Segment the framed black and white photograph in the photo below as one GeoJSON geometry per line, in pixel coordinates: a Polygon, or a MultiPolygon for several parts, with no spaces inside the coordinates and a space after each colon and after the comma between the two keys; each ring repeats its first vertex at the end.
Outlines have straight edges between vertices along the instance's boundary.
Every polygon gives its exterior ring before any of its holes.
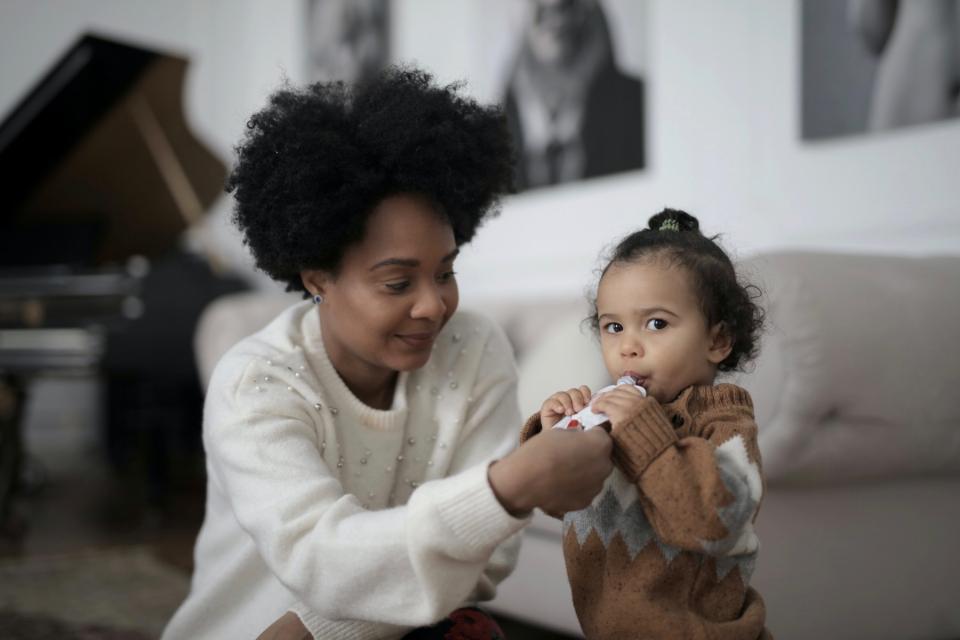
{"type": "Polygon", "coordinates": [[[350,82],[361,81],[375,74],[390,62],[390,0],[306,0],[306,17],[307,81],[312,82],[339,80],[350,82]]]}
{"type": "Polygon", "coordinates": [[[518,153],[516,186],[521,191],[645,168],[647,163],[645,110],[647,37],[645,0],[489,0],[475,30],[483,45],[483,54],[470,84],[483,87],[482,97],[501,102],[504,106],[518,153]]]}
{"type": "Polygon", "coordinates": [[[801,0],[802,94],[801,134],[804,139],[822,139],[853,134],[862,134],[942,121],[960,116],[960,0],[801,0]]]}

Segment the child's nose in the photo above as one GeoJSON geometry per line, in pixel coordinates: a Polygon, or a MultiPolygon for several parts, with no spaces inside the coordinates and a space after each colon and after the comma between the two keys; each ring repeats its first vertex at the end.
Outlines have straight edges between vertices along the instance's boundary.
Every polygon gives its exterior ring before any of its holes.
{"type": "Polygon", "coordinates": [[[631,357],[641,357],[644,352],[642,346],[639,341],[627,338],[621,344],[621,353],[622,357],[630,358],[631,357]]]}

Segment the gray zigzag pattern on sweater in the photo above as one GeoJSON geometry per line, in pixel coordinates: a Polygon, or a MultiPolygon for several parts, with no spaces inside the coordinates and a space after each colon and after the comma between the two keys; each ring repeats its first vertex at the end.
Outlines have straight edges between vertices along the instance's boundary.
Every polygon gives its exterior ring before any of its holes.
{"type": "Polygon", "coordinates": [[[638,501],[633,501],[625,511],[611,489],[607,490],[599,501],[580,511],[567,513],[564,518],[564,534],[573,526],[579,545],[584,544],[591,530],[595,530],[606,548],[616,533],[623,539],[632,560],[650,542],[656,543],[668,564],[679,554],[680,550],[658,540],[638,501]]]}
{"type": "Polygon", "coordinates": [[[719,557],[715,558],[717,578],[718,582],[724,579],[735,566],[739,569],[739,574],[745,586],[750,584],[749,583],[755,568],[757,553],[753,553],[743,555],[719,557]]]}
{"type": "MultiPolygon", "coordinates": [[[[596,531],[604,546],[608,547],[615,534],[619,534],[624,541],[631,559],[635,558],[639,552],[651,542],[655,542],[668,565],[680,553],[681,549],[666,544],[659,540],[644,513],[639,501],[634,501],[624,510],[612,490],[607,489],[601,499],[583,510],[567,513],[564,517],[563,526],[564,536],[572,526],[579,544],[583,545],[591,531],[596,531]]],[[[715,557],[717,581],[724,579],[734,567],[738,567],[744,584],[748,585],[755,567],[756,553],[743,555],[715,557]]]]}
{"type": "Polygon", "coordinates": [[[717,556],[722,556],[732,547],[743,528],[751,519],[756,509],[756,503],[751,497],[745,479],[721,459],[718,459],[718,470],[721,480],[733,498],[731,503],[717,509],[718,517],[728,532],[728,536],[720,540],[713,541],[705,540],[700,541],[708,555],[717,556]]]}

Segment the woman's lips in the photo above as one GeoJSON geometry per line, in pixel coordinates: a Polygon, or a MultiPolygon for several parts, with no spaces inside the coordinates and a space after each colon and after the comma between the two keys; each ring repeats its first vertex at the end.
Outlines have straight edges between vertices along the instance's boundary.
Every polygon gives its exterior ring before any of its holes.
{"type": "Polygon", "coordinates": [[[415,348],[423,348],[431,346],[436,336],[436,332],[425,332],[422,333],[396,334],[396,337],[407,344],[415,348]]]}

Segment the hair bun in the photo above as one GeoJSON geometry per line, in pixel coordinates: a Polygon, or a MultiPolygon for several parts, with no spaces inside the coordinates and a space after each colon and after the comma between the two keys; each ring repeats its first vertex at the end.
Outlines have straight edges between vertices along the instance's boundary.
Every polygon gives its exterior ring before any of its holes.
{"type": "Polygon", "coordinates": [[[697,218],[681,210],[667,208],[650,218],[648,222],[649,229],[656,231],[667,230],[687,232],[695,232],[699,233],[699,223],[697,218]]]}

